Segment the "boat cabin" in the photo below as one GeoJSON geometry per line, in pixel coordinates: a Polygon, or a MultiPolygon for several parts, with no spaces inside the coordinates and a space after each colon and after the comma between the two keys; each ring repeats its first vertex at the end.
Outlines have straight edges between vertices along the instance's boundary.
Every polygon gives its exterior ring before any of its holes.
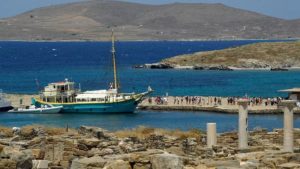
{"type": "Polygon", "coordinates": [[[119,94],[116,89],[111,89],[107,90],[103,90],[87,91],[77,95],[76,98],[76,102],[102,102],[106,103],[109,102],[122,101],[127,99],[131,99],[132,97],[129,95],[119,94]]]}
{"type": "Polygon", "coordinates": [[[46,102],[59,103],[65,103],[74,102],[76,94],[75,83],[73,82],[68,81],[68,79],[64,80],[66,81],[61,82],[57,82],[48,84],[49,85],[45,87],[41,94],[41,99],[46,102]]]}
{"type": "Polygon", "coordinates": [[[102,90],[88,91],[81,93],[77,90],[75,88],[75,83],[71,82],[66,79],[66,80],[62,82],[58,82],[47,84],[49,85],[45,87],[40,96],[40,99],[45,102],[50,103],[77,103],[96,102],[109,103],[119,101],[123,101],[128,99],[132,99],[132,93],[130,94],[119,94],[117,90],[117,89],[102,90]]]}
{"type": "Polygon", "coordinates": [[[280,92],[287,92],[288,94],[288,99],[293,100],[300,101],[300,88],[292,88],[290,89],[280,90],[280,92]]]}

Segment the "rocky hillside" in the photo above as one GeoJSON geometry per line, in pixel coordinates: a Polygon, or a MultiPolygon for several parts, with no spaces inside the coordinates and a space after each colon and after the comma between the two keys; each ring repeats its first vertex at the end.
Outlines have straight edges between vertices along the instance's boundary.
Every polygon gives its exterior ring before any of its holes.
{"type": "Polygon", "coordinates": [[[168,40],[191,39],[232,39],[241,38],[245,39],[264,38],[279,38],[300,37],[300,32],[299,28],[300,24],[299,20],[287,20],[270,17],[256,13],[229,7],[219,4],[192,4],[178,3],[163,5],[148,5],[107,0],[92,0],[81,2],[54,6],[37,9],[17,16],[0,20],[0,39],[3,40],[108,40],[110,29],[115,28],[118,38],[124,40],[168,40]]]}
{"type": "Polygon", "coordinates": [[[259,43],[247,45],[239,47],[213,51],[204,52],[200,52],[192,54],[178,56],[163,60],[161,63],[169,65],[191,66],[206,67],[225,67],[248,68],[283,68],[300,67],[300,42],[272,42],[270,43],[259,43]]]}

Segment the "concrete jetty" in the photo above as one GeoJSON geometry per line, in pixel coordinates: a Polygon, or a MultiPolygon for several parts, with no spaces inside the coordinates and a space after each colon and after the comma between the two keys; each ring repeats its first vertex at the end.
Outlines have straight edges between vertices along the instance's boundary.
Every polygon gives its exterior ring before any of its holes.
{"type": "MultiPolygon", "coordinates": [[[[217,112],[222,113],[237,114],[239,109],[238,102],[237,102],[239,98],[228,97],[206,96],[186,96],[182,97],[174,96],[169,96],[167,97],[153,97],[144,99],[139,105],[138,108],[142,110],[153,110],[170,111],[174,110],[175,111],[196,111],[217,112]]],[[[268,98],[260,99],[258,103],[254,98],[249,98],[248,109],[249,114],[280,114],[284,112],[278,106],[278,101],[271,101],[275,98],[268,98]]],[[[294,111],[295,114],[300,114],[300,109],[298,106],[294,111]]]]}
{"type": "MultiPolygon", "coordinates": [[[[146,98],[138,105],[138,109],[143,110],[150,110],[173,111],[199,111],[214,112],[234,114],[238,114],[238,104],[237,102],[238,98],[228,97],[206,96],[169,96],[167,97],[150,97],[146,98]],[[188,100],[185,98],[188,97],[188,100]]],[[[278,107],[277,103],[271,104],[272,100],[271,98],[269,99],[261,99],[259,103],[257,104],[253,102],[248,104],[248,108],[249,114],[280,114],[284,111],[278,107]]],[[[6,98],[12,102],[13,107],[21,107],[20,101],[22,98],[22,106],[27,106],[31,104],[31,98],[36,97],[38,95],[20,94],[6,94],[6,98]]],[[[300,114],[300,108],[295,108],[294,113],[296,114],[300,114]]]]}

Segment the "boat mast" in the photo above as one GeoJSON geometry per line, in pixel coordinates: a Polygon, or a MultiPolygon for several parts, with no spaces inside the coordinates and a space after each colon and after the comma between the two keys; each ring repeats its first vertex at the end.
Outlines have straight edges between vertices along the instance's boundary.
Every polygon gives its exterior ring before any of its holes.
{"type": "Polygon", "coordinates": [[[112,28],[112,38],[111,36],[112,40],[112,51],[111,49],[112,55],[113,66],[114,76],[114,82],[113,86],[114,84],[114,90],[115,88],[118,92],[118,88],[117,75],[116,60],[116,56],[115,52],[116,54],[115,45],[115,41],[114,32],[112,28]]]}

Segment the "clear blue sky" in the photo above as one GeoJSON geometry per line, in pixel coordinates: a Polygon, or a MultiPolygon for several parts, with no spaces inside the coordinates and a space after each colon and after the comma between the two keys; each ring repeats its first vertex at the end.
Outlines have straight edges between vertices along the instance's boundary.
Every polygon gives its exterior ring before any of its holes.
{"type": "MultiPolygon", "coordinates": [[[[222,3],[226,5],[238,8],[245,9],[265,14],[271,16],[288,19],[300,19],[300,0],[122,0],[124,1],[137,2],[141,3],[156,4],[161,4],[177,2],[205,3],[222,3]]],[[[0,0],[0,18],[8,17],[36,8],[44,6],[80,1],[80,0],[0,0]]]]}

